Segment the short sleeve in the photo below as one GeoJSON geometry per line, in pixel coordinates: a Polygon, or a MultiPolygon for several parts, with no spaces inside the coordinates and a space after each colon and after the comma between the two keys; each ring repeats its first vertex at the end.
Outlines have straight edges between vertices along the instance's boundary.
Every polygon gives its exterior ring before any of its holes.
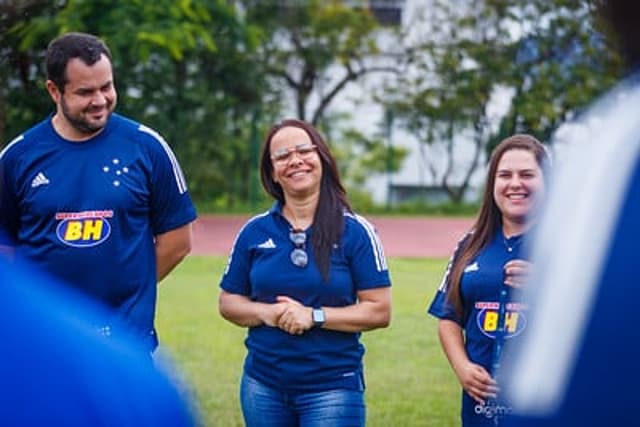
{"type": "Polygon", "coordinates": [[[430,314],[442,320],[451,320],[456,322],[461,325],[463,324],[463,319],[457,314],[454,306],[447,301],[447,292],[450,286],[450,275],[453,264],[461,252],[461,250],[467,243],[472,233],[466,233],[459,241],[454,251],[449,260],[441,282],[437,291],[427,311],[430,314]]]}
{"type": "Polygon", "coordinates": [[[150,200],[151,208],[151,224],[154,235],[162,234],[191,222],[196,219],[196,212],[187,188],[187,184],[177,158],[165,140],[156,132],[145,126],[140,126],[140,131],[152,138],[154,143],[149,144],[149,154],[151,158],[151,196],[150,200]]]}
{"type": "Polygon", "coordinates": [[[382,245],[376,230],[372,224],[361,216],[348,214],[345,219],[346,220],[344,241],[347,249],[347,256],[349,260],[353,281],[357,290],[361,290],[391,286],[391,282],[387,262],[382,245]]]}
{"type": "Polygon", "coordinates": [[[227,264],[223,273],[220,284],[220,288],[228,292],[248,296],[251,294],[250,275],[250,256],[248,248],[248,224],[245,224],[241,229],[236,237],[228,258],[227,264]]]}

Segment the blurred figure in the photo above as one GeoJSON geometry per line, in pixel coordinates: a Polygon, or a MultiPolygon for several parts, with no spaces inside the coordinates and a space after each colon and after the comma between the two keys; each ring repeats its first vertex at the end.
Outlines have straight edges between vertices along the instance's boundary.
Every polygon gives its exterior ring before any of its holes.
{"type": "Polygon", "coordinates": [[[239,232],[222,279],[219,307],[221,313],[227,320],[249,329],[246,344],[248,350],[240,390],[242,410],[246,425],[250,427],[325,426],[365,426],[365,417],[363,357],[364,348],[359,339],[361,332],[388,326],[391,314],[390,278],[381,244],[372,225],[352,211],[339,177],[335,161],[324,139],[310,124],[299,120],[285,120],[271,129],[264,144],[261,159],[261,178],[265,189],[276,201],[270,210],[249,220],[239,232]]]}
{"type": "MultiPolygon", "coordinates": [[[[111,55],[106,45],[95,36],[82,33],[68,33],[52,41],[46,52],[47,90],[56,107],[55,113],[10,142],[0,155],[0,251],[15,251],[16,257],[28,260],[46,272],[110,307],[119,323],[124,323],[135,332],[148,351],[155,349],[157,341],[154,325],[157,285],[188,253],[191,247],[191,224],[196,216],[180,166],[168,145],[154,130],[115,113],[117,99],[111,55]]],[[[103,326],[106,333],[113,329],[107,320],[103,326]]]]}
{"type": "Polygon", "coordinates": [[[619,37],[619,42],[631,67],[631,74],[608,94],[598,101],[580,120],[581,130],[567,157],[567,164],[554,179],[548,206],[534,240],[533,257],[536,267],[532,280],[535,285],[529,298],[532,308],[527,337],[518,345],[508,349],[504,367],[517,416],[510,420],[509,426],[630,426],[639,424],[640,394],[636,387],[640,384],[638,327],[636,323],[640,293],[638,282],[638,237],[640,233],[640,119],[640,3],[623,0],[597,1],[600,15],[608,20],[619,37]]]}
{"type": "Polygon", "coordinates": [[[438,331],[441,345],[463,389],[461,418],[463,426],[496,426],[499,420],[510,412],[509,402],[499,396],[499,386],[495,376],[502,357],[502,348],[505,341],[521,334],[526,325],[525,308],[520,302],[519,289],[532,269],[523,250],[523,243],[537,222],[540,206],[545,194],[546,181],[544,172],[549,161],[546,149],[531,135],[514,135],[504,140],[494,149],[489,163],[482,205],[475,223],[467,234],[462,238],[449,263],[442,282],[427,312],[439,318],[438,331]]]}
{"type": "Polygon", "coordinates": [[[139,348],[140,342],[124,334],[107,339],[96,328],[103,316],[99,314],[102,309],[80,296],[38,274],[28,273],[24,265],[6,263],[0,256],[0,374],[2,389],[0,400],[0,426],[38,427],[45,426],[59,427],[113,426],[124,427],[157,426],[175,427],[196,425],[187,400],[182,398],[166,372],[161,372],[139,348]]]}

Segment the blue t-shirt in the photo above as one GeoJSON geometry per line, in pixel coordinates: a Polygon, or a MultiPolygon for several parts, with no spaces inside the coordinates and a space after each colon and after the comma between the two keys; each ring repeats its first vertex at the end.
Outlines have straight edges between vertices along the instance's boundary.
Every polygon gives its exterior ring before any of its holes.
{"type": "MultiPolygon", "coordinates": [[[[390,279],[384,254],[378,236],[371,224],[361,217],[353,214],[345,213],[342,240],[333,246],[328,283],[324,282],[314,259],[312,245],[306,244],[309,262],[305,268],[296,267],[289,258],[294,245],[289,238],[291,226],[282,214],[282,206],[277,202],[272,209],[249,220],[237,235],[220,287],[227,292],[247,296],[253,301],[273,303],[279,295],[290,296],[306,306],[317,307],[340,307],[356,304],[358,291],[390,286],[390,279]]],[[[316,327],[300,335],[291,335],[278,328],[263,325],[249,328],[246,344],[248,352],[245,362],[245,372],[265,384],[282,390],[317,391],[339,388],[361,389],[363,385],[362,360],[364,348],[359,339],[360,333],[339,332],[316,327]]],[[[313,226],[306,230],[308,243],[312,240],[313,226]]]]}
{"type": "Polygon", "coordinates": [[[0,154],[0,237],[15,248],[17,256],[28,260],[49,273],[109,306],[154,348],[156,344],[153,322],[156,298],[156,263],[154,237],[193,221],[196,216],[179,164],[166,142],[151,129],[113,113],[102,132],[86,141],[76,142],[65,140],[55,132],[50,118],[38,124],[11,142],[0,154]]]}
{"type": "MultiPolygon", "coordinates": [[[[438,318],[456,321],[464,331],[466,353],[471,361],[482,366],[492,375],[492,364],[499,324],[499,311],[501,302],[506,303],[504,318],[504,339],[509,340],[521,334],[526,326],[525,307],[520,301],[520,292],[511,286],[504,285],[504,265],[509,261],[515,259],[525,259],[523,248],[525,235],[513,236],[507,240],[500,229],[484,249],[465,267],[461,280],[461,292],[463,307],[463,316],[459,316],[452,305],[447,301],[446,294],[450,284],[450,270],[453,261],[470,235],[464,236],[450,260],[442,282],[428,310],[430,314],[438,318]],[[500,293],[506,289],[506,297],[501,300],[500,293]]],[[[504,415],[510,412],[509,404],[503,399],[488,402],[482,407],[463,390],[462,409],[463,425],[468,426],[494,425],[493,417],[504,415]]]]}
{"type": "Polygon", "coordinates": [[[154,426],[183,427],[195,425],[188,402],[181,397],[177,387],[171,383],[168,374],[155,367],[149,355],[139,348],[139,340],[131,340],[126,334],[108,338],[99,334],[94,327],[104,308],[41,275],[34,273],[37,267],[5,264],[0,256],[0,379],[0,425],[28,427],[55,426],[79,427],[92,426],[117,426],[121,427],[154,426]]]}
{"type": "Polygon", "coordinates": [[[509,390],[517,416],[509,420],[509,426],[637,426],[640,422],[639,368],[640,352],[639,330],[637,322],[640,291],[638,280],[638,237],[640,233],[640,101],[640,71],[602,99],[581,117],[565,164],[558,168],[549,192],[549,203],[533,241],[532,254],[536,267],[533,278],[538,285],[531,288],[531,321],[525,339],[506,353],[505,374],[510,379],[509,390]]]}

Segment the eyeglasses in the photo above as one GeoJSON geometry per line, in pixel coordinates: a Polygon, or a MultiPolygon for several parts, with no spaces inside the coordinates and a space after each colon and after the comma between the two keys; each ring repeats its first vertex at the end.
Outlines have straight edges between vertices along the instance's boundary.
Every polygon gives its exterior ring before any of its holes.
{"type": "Polygon", "coordinates": [[[296,266],[302,268],[306,266],[308,262],[308,255],[305,249],[306,237],[306,233],[301,230],[293,230],[289,233],[289,237],[291,241],[295,246],[290,255],[291,262],[296,266]]]}
{"type": "Polygon", "coordinates": [[[310,158],[313,153],[317,150],[317,145],[310,143],[304,143],[293,146],[295,147],[282,148],[275,151],[274,152],[271,157],[274,163],[282,165],[289,162],[293,153],[296,153],[301,159],[305,160],[310,158]]]}

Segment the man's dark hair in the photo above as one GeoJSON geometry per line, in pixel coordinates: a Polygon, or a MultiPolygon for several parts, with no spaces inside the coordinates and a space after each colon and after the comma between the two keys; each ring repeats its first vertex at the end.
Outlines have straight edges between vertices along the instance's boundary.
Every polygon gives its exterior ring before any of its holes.
{"type": "Polygon", "coordinates": [[[64,92],[64,88],[67,82],[66,68],[69,61],[74,58],[79,58],[87,65],[92,65],[99,61],[102,55],[105,55],[111,63],[111,53],[105,44],[98,37],[85,33],[68,33],[53,40],[49,45],[46,54],[46,58],[47,78],[55,84],[60,92],[64,92]]]}

